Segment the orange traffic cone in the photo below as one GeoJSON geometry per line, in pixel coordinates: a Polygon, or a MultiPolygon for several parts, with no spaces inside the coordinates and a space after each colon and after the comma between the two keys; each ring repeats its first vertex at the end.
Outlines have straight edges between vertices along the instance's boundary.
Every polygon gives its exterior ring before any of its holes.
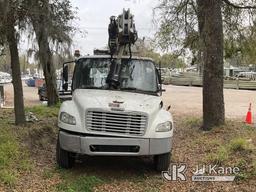
{"type": "Polygon", "coordinates": [[[250,102],[249,107],[246,117],[245,123],[250,124],[252,124],[252,117],[251,108],[251,104],[250,102]]]}

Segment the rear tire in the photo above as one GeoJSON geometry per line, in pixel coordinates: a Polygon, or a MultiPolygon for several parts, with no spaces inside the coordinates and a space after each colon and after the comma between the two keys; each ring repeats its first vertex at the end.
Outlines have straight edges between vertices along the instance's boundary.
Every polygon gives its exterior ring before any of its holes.
{"type": "Polygon", "coordinates": [[[154,156],[154,161],[155,169],[158,171],[167,171],[169,167],[170,164],[171,154],[170,152],[168,153],[157,155],[154,156]]]}
{"type": "Polygon", "coordinates": [[[59,140],[59,139],[58,137],[56,148],[56,156],[57,164],[62,168],[69,169],[73,167],[75,159],[72,155],[73,154],[61,148],[59,140]]]}

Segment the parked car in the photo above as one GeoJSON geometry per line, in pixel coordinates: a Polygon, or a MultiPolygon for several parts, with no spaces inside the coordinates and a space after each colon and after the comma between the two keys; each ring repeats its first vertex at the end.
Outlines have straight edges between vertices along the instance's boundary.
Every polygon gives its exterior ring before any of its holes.
{"type": "Polygon", "coordinates": [[[46,85],[44,82],[43,86],[39,87],[38,90],[39,100],[42,101],[46,101],[47,100],[47,96],[46,85]]]}
{"type": "Polygon", "coordinates": [[[239,72],[237,76],[235,77],[240,78],[245,78],[251,80],[256,80],[256,72],[239,72]]]}
{"type": "MultiPolygon", "coordinates": [[[[62,86],[62,82],[61,80],[57,80],[56,82],[57,90],[59,94],[59,99],[62,100],[67,100],[71,99],[71,91],[70,93],[71,87],[71,83],[73,82],[69,81],[68,84],[68,90],[67,92],[63,91],[62,86]]],[[[46,85],[44,82],[43,86],[39,87],[38,86],[38,90],[39,100],[42,101],[46,101],[48,100],[47,96],[47,92],[46,85]]]]}
{"type": "Polygon", "coordinates": [[[10,74],[5,72],[1,72],[0,70],[0,84],[4,84],[11,83],[12,82],[12,78],[10,74]]]}
{"type": "Polygon", "coordinates": [[[28,87],[35,87],[35,78],[30,78],[24,82],[26,83],[28,87]]]}

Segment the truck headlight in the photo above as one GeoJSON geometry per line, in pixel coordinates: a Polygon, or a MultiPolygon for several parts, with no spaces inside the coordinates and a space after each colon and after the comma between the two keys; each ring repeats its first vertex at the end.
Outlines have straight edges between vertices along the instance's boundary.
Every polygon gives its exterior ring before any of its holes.
{"type": "Polygon", "coordinates": [[[60,115],[60,121],[61,121],[67,124],[75,125],[76,124],[76,120],[75,117],[65,112],[61,112],[60,115]]]}
{"type": "Polygon", "coordinates": [[[168,121],[167,122],[159,124],[156,128],[156,132],[166,132],[171,131],[172,127],[172,123],[168,121]]]}

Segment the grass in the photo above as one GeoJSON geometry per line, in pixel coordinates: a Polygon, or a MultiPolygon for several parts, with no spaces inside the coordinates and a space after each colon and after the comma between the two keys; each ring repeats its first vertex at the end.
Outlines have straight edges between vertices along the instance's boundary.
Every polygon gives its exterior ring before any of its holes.
{"type": "Polygon", "coordinates": [[[89,192],[93,191],[93,188],[100,184],[104,183],[103,182],[101,179],[95,176],[90,176],[82,175],[84,176],[80,176],[74,179],[69,178],[64,181],[56,186],[56,191],[61,192],[89,192]]]}
{"type": "MultiPolygon", "coordinates": [[[[162,180],[161,175],[148,168],[144,169],[134,166],[134,170],[122,170],[121,174],[117,171],[110,169],[100,170],[96,165],[92,168],[79,169],[75,168],[70,170],[56,169],[55,160],[55,151],[56,135],[57,131],[56,124],[59,106],[49,108],[45,106],[37,106],[35,107],[26,108],[26,112],[30,111],[38,117],[39,122],[29,123],[23,127],[18,127],[10,123],[13,117],[12,113],[4,113],[0,111],[0,186],[3,184],[11,189],[15,189],[15,185],[20,186],[20,181],[27,182],[21,179],[27,173],[32,173],[30,177],[25,177],[36,181],[35,183],[40,182],[43,187],[37,189],[43,191],[45,186],[49,187],[49,191],[66,192],[76,192],[83,191],[88,192],[96,190],[97,191],[147,191],[153,192],[170,189],[169,183],[162,180]],[[36,175],[35,180],[32,176],[36,175]]],[[[173,162],[186,162],[191,168],[200,163],[204,163],[207,165],[218,164],[222,166],[237,166],[242,170],[236,177],[242,183],[253,180],[256,175],[256,153],[255,148],[256,142],[256,129],[252,127],[236,121],[227,121],[226,125],[214,128],[213,130],[205,132],[200,129],[202,122],[202,118],[193,117],[178,119],[174,135],[173,162]]],[[[188,186],[185,191],[189,191],[189,189],[192,185],[188,182],[184,182],[184,186],[188,186]]],[[[192,184],[199,188],[195,191],[200,191],[200,186],[196,184],[192,184]]],[[[177,187],[176,183],[172,183],[173,187],[177,187]]]]}
{"type": "Polygon", "coordinates": [[[48,107],[43,105],[40,105],[32,107],[27,107],[25,110],[27,114],[27,112],[31,112],[33,113],[40,118],[47,118],[56,117],[58,116],[58,112],[60,107],[60,104],[56,104],[58,105],[52,107],[48,107]]]}
{"type": "MultiPolygon", "coordinates": [[[[208,160],[217,164],[221,164],[223,163],[230,158],[232,158],[233,157],[235,152],[241,152],[245,151],[250,152],[251,150],[251,148],[248,141],[244,138],[238,137],[240,138],[235,138],[228,142],[227,144],[219,146],[218,148],[208,155],[208,160]]],[[[215,143],[214,141],[213,143],[215,143]]]]}
{"type": "Polygon", "coordinates": [[[185,119],[184,122],[185,126],[192,128],[197,128],[201,126],[202,124],[202,118],[194,117],[189,117],[185,119]]]}
{"type": "Polygon", "coordinates": [[[31,163],[28,158],[28,154],[27,154],[26,150],[22,150],[18,141],[18,140],[12,132],[11,128],[8,124],[1,122],[0,123],[0,182],[1,182],[9,186],[14,186],[15,184],[20,171],[27,171],[31,170],[31,163]]]}
{"type": "Polygon", "coordinates": [[[207,157],[207,160],[215,164],[220,165],[224,163],[229,157],[229,152],[226,147],[222,146],[221,147],[220,146],[216,152],[214,152],[210,153],[207,157]]]}
{"type": "Polygon", "coordinates": [[[229,145],[230,149],[230,150],[234,152],[241,151],[250,150],[249,142],[244,138],[236,138],[232,140],[231,141],[229,145]]]}
{"type": "MultiPolygon", "coordinates": [[[[44,126],[40,125],[38,129],[35,124],[28,124],[22,127],[16,126],[13,123],[12,118],[13,118],[11,110],[0,111],[0,182],[10,187],[14,187],[21,175],[27,172],[32,172],[34,165],[29,156],[29,149],[28,149],[22,145],[23,140],[28,140],[27,136],[34,137],[33,141],[33,143],[42,146],[48,146],[49,139],[44,133],[54,135],[53,127],[44,123],[44,126]]],[[[37,107],[26,108],[26,112],[30,111],[36,115],[39,119],[43,120],[49,117],[57,117],[58,113],[58,106],[53,107],[39,106],[35,106],[37,107]]]]}
{"type": "Polygon", "coordinates": [[[68,170],[57,168],[57,172],[58,172],[61,178],[61,182],[54,188],[57,192],[64,192],[83,191],[87,192],[94,191],[135,191],[156,192],[160,191],[160,187],[164,184],[160,174],[155,175],[151,173],[146,173],[142,171],[136,171],[136,173],[132,173],[127,170],[127,174],[123,170],[121,174],[118,170],[113,176],[113,172],[109,172],[106,177],[106,169],[99,172],[90,171],[92,170],[82,169],[80,171],[75,168],[74,170],[68,170]]]}
{"type": "Polygon", "coordinates": [[[11,187],[15,185],[17,178],[17,174],[16,176],[15,172],[11,171],[9,171],[6,169],[2,170],[1,169],[0,176],[0,180],[5,184],[11,187]]]}
{"type": "MultiPolygon", "coordinates": [[[[256,155],[256,131],[255,127],[245,124],[236,120],[227,120],[225,125],[219,126],[214,128],[210,131],[206,132],[200,130],[201,119],[194,117],[188,117],[179,122],[178,128],[183,127],[181,141],[186,140],[180,147],[180,150],[184,152],[184,145],[193,146],[192,148],[186,150],[187,156],[188,154],[195,167],[197,164],[216,165],[226,167],[239,167],[240,171],[238,175],[236,175],[236,179],[241,181],[255,179],[256,175],[256,167],[255,163],[256,155]]],[[[184,161],[179,153],[175,155],[175,161],[184,161]]]]}
{"type": "Polygon", "coordinates": [[[50,179],[54,176],[55,172],[55,171],[51,169],[47,169],[47,168],[43,170],[43,174],[42,175],[43,179],[50,179]]]}
{"type": "Polygon", "coordinates": [[[255,153],[254,146],[245,138],[249,135],[244,135],[244,137],[236,137],[230,140],[226,143],[221,145],[215,149],[206,157],[206,161],[214,164],[234,167],[238,167],[240,170],[239,174],[236,175],[236,180],[243,180],[251,178],[255,176],[256,176],[256,170],[255,153]]]}
{"type": "Polygon", "coordinates": [[[252,170],[253,168],[252,172],[252,175],[256,176],[256,160],[254,160],[252,164],[252,170]]]}

